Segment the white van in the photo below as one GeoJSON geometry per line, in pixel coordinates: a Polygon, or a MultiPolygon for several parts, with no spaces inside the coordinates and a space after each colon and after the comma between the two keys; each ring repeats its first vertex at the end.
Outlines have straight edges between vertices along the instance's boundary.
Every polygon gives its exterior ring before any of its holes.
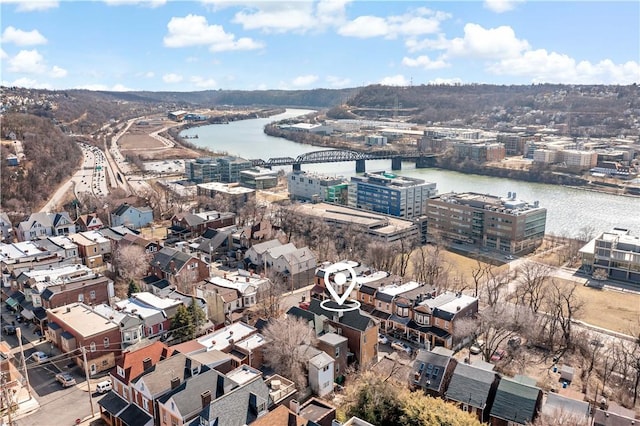
{"type": "Polygon", "coordinates": [[[112,384],[110,380],[104,380],[106,381],[99,382],[96,386],[96,390],[97,392],[102,394],[103,393],[109,392],[112,388],[112,384]]]}

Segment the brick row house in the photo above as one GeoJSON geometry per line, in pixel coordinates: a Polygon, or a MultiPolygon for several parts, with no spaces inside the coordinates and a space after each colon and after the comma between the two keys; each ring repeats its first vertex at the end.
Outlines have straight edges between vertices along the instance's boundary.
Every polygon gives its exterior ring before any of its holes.
{"type": "Polygon", "coordinates": [[[362,305],[362,309],[378,319],[380,323],[380,327],[384,332],[426,348],[441,346],[448,348],[455,348],[462,343],[454,339],[455,323],[461,319],[474,317],[478,311],[478,298],[459,293],[445,292],[439,295],[432,289],[423,284],[415,282],[377,286],[376,282],[363,284],[359,289],[354,290],[355,297],[362,305]]]}

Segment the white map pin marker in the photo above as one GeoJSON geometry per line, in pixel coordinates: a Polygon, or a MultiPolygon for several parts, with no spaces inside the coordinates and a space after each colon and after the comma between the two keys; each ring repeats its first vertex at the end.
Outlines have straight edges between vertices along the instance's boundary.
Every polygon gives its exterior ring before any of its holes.
{"type": "Polygon", "coordinates": [[[342,306],[356,285],[357,279],[355,270],[349,265],[345,263],[335,263],[325,269],[324,276],[324,280],[325,286],[334,300],[341,306],[342,306]],[[338,285],[344,285],[348,279],[343,271],[348,271],[351,276],[351,284],[340,297],[329,281],[330,274],[335,272],[334,279],[334,283],[338,285]]]}

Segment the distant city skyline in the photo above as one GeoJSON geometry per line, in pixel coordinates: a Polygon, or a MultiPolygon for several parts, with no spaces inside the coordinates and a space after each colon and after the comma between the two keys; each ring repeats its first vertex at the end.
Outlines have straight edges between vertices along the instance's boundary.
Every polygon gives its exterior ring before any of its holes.
{"type": "Polygon", "coordinates": [[[428,2],[410,1],[274,1],[206,0],[198,2],[154,0],[55,1],[47,0],[0,0],[1,24],[1,85],[51,89],[132,90],[164,91],[300,89],[357,87],[372,84],[403,86],[427,84],[481,83],[513,85],[540,83],[586,84],[640,84],[640,1],[564,1],[554,2],[511,0],[428,2]]]}

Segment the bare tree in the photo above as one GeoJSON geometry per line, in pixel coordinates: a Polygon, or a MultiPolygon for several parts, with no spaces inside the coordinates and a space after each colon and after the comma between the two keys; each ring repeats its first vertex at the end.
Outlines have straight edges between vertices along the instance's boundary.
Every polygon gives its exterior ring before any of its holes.
{"type": "Polygon", "coordinates": [[[548,265],[532,261],[526,261],[517,268],[517,285],[515,291],[516,304],[528,307],[532,312],[537,313],[544,301],[545,293],[545,282],[552,271],[548,265]]]}
{"type": "Polygon", "coordinates": [[[280,304],[282,300],[282,295],[287,291],[286,278],[276,271],[274,271],[269,274],[269,281],[260,286],[257,291],[257,307],[261,316],[265,318],[278,318],[281,314],[281,308],[280,304]]]}
{"type": "Polygon", "coordinates": [[[495,351],[505,344],[509,339],[522,332],[530,324],[532,317],[531,313],[524,309],[519,308],[511,304],[498,304],[486,308],[478,315],[480,327],[479,337],[484,341],[483,356],[484,360],[489,360],[495,351]]]}
{"type": "Polygon", "coordinates": [[[133,245],[118,247],[113,257],[113,265],[115,276],[121,278],[122,282],[128,285],[131,280],[135,281],[140,279],[148,272],[151,255],[144,250],[141,246],[133,245]]]}
{"type": "Polygon", "coordinates": [[[474,297],[479,297],[479,292],[481,285],[488,274],[488,271],[493,267],[489,264],[483,263],[477,259],[476,262],[476,267],[472,268],[471,273],[475,287],[474,297]]]}
{"type": "Polygon", "coordinates": [[[396,261],[394,249],[392,245],[387,244],[377,241],[369,243],[368,247],[366,261],[371,267],[375,269],[389,272],[393,271],[396,261]]]}
{"type": "Polygon", "coordinates": [[[312,345],[315,339],[315,334],[313,330],[305,320],[299,318],[289,317],[272,319],[264,329],[264,337],[271,342],[265,346],[264,353],[265,364],[272,368],[279,374],[292,380],[296,385],[298,389],[305,389],[307,385],[306,371],[307,355],[305,351],[305,346],[312,345]]]}
{"type": "Polygon", "coordinates": [[[544,306],[546,323],[544,325],[543,331],[546,335],[546,342],[549,348],[554,348],[557,353],[562,354],[573,347],[572,325],[575,318],[582,308],[584,303],[579,299],[575,284],[568,284],[564,285],[552,279],[548,287],[546,302],[544,306]]]}
{"type": "Polygon", "coordinates": [[[543,413],[533,422],[533,426],[561,426],[565,425],[580,426],[589,426],[590,424],[589,418],[586,414],[580,415],[579,414],[561,409],[557,409],[552,413],[543,413]]]}
{"type": "Polygon", "coordinates": [[[508,285],[512,277],[508,271],[502,272],[496,271],[494,267],[489,267],[486,271],[486,277],[484,285],[484,292],[487,305],[491,306],[495,306],[502,301],[504,290],[508,289],[508,285]]]}

